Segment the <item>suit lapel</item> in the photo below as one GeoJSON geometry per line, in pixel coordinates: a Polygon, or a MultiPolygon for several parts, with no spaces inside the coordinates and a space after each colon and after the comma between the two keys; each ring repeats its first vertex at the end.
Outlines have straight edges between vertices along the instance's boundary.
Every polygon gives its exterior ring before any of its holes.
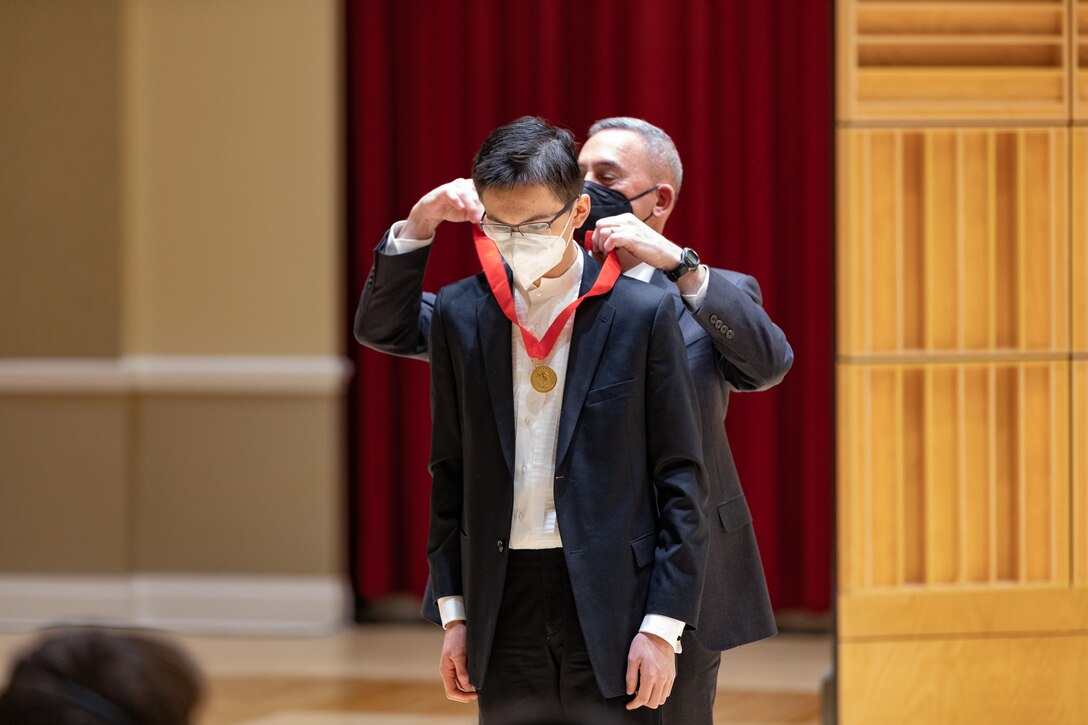
{"type": "MultiPolygon", "coordinates": [[[[578,308],[574,319],[558,433],[555,462],[558,467],[563,460],[569,447],[577,421],[601,356],[616,310],[606,299],[607,295],[588,299],[578,308]]],[[[600,270],[600,266],[584,253],[583,278],[578,295],[585,294],[593,284],[600,270]]]]}
{"type": "Polygon", "coordinates": [[[490,292],[480,298],[477,313],[477,327],[484,369],[503,454],[511,477],[513,476],[515,444],[511,334],[511,324],[490,292]]]}

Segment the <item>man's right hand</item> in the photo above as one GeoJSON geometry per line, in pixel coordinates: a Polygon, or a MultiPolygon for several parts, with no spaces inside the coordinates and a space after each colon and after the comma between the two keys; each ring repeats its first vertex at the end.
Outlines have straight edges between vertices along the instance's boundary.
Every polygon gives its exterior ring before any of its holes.
{"type": "Polygon", "coordinates": [[[427,193],[416,203],[408,217],[406,225],[399,231],[399,237],[407,239],[426,239],[433,235],[438,225],[445,221],[474,223],[479,221],[484,213],[484,209],[471,179],[461,178],[442,185],[427,193]]]}
{"type": "Polygon", "coordinates": [[[478,695],[469,681],[467,666],[466,626],[464,621],[456,621],[450,623],[445,633],[440,662],[440,674],[444,685],[446,697],[450,700],[465,703],[473,702],[477,699],[478,695]]]}

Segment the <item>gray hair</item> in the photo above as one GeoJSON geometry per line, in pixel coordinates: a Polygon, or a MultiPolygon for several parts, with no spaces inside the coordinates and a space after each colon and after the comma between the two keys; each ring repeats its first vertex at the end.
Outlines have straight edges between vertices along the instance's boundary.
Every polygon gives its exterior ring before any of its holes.
{"type": "Polygon", "coordinates": [[[683,169],[679,154],[671,137],[660,128],[642,119],[631,117],[612,117],[596,121],[589,129],[589,136],[591,137],[601,131],[613,129],[629,130],[640,135],[654,161],[673,176],[674,185],[678,192],[682,183],[683,169]]]}

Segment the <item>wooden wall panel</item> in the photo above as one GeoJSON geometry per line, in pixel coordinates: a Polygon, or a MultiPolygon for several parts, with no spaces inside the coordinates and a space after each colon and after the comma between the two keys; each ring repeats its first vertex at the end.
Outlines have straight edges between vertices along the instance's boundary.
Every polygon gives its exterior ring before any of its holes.
{"type": "Polygon", "coordinates": [[[960,723],[1067,725],[1084,722],[1079,715],[1088,711],[1088,635],[1071,636],[902,640],[893,642],[851,642],[840,644],[840,702],[850,704],[839,711],[840,725],[906,725],[960,723]]]}
{"type": "Polygon", "coordinates": [[[1088,128],[1073,128],[1072,157],[1072,249],[1072,261],[1070,273],[1072,292],[1072,346],[1075,353],[1088,354],[1088,128]]]}
{"type": "Polygon", "coordinates": [[[914,588],[889,591],[876,591],[845,595],[839,601],[840,624],[838,634],[841,641],[865,641],[933,637],[982,637],[1009,634],[1044,636],[1077,631],[1088,633],[1088,588],[1055,585],[1022,587],[970,587],[914,588]]]}
{"type": "Polygon", "coordinates": [[[840,592],[845,594],[910,586],[1068,584],[1070,539],[1069,438],[1069,363],[1065,362],[991,363],[841,366],[839,376],[840,450],[857,452],[840,471],[840,592]]]}
{"type": "Polygon", "coordinates": [[[1009,351],[1062,352],[1069,346],[1068,143],[1067,129],[849,129],[840,131],[839,352],[848,358],[907,354],[1009,351]]]}
{"type": "Polygon", "coordinates": [[[1088,118],[1088,0],[1071,0],[1073,7],[1075,30],[1072,41],[1074,78],[1074,118],[1079,119],[1088,118]]]}
{"type": "Polygon", "coordinates": [[[966,119],[1060,120],[1069,116],[1072,69],[1070,40],[1072,24],[1067,0],[1007,0],[999,3],[976,0],[838,0],[838,114],[843,121],[966,119]]]}
{"type": "Polygon", "coordinates": [[[838,88],[838,565],[839,721],[845,723],[1088,723],[1088,467],[1088,0],[837,0],[838,88]]]}
{"type": "Polygon", "coordinates": [[[1073,434],[1072,438],[1073,458],[1073,497],[1074,503],[1073,526],[1074,536],[1073,559],[1073,571],[1074,583],[1080,587],[1088,587],[1088,360],[1078,360],[1073,363],[1073,434]]]}

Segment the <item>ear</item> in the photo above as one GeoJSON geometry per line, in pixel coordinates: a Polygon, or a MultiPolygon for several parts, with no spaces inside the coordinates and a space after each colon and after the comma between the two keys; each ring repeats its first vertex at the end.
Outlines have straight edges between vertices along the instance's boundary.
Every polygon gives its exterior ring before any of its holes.
{"type": "Polygon", "coordinates": [[[588,217],[591,209],[591,200],[588,194],[582,194],[576,201],[574,205],[574,214],[572,222],[572,227],[576,230],[581,227],[588,217]]]}
{"type": "Polygon", "coordinates": [[[672,211],[676,198],[676,193],[674,187],[666,183],[660,183],[657,188],[657,200],[651,214],[655,217],[667,216],[672,211]]]}

